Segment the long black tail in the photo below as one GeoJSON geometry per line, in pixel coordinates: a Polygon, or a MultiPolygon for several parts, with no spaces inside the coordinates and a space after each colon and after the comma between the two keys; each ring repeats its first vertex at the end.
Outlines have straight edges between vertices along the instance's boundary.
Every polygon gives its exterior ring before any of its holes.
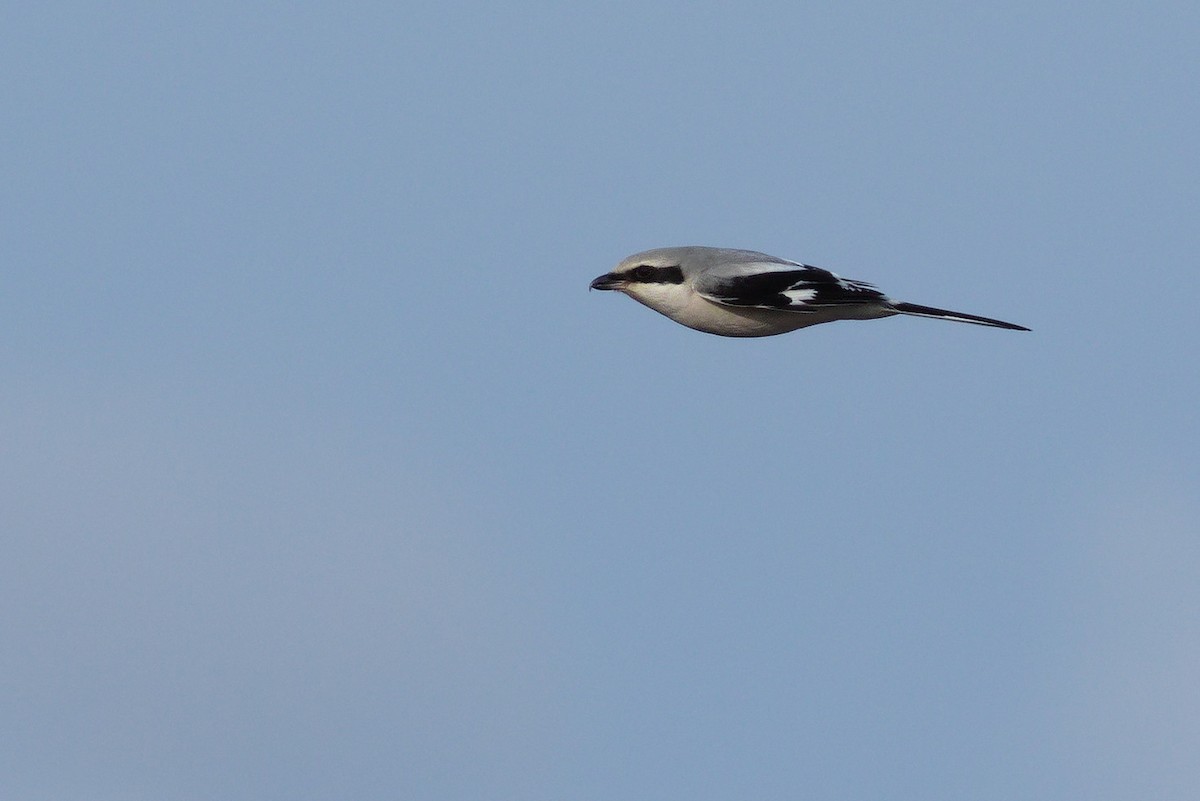
{"type": "Polygon", "coordinates": [[[894,302],[890,305],[898,312],[909,315],[964,322],[1013,330],[1030,331],[1026,327],[986,317],[946,310],[904,302],[894,302]]]}

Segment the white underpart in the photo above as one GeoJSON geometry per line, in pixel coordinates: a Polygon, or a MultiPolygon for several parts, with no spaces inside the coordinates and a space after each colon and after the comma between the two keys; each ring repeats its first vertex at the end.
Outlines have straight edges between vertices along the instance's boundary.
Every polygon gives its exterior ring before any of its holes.
{"type": "MultiPolygon", "coordinates": [[[[882,304],[870,304],[817,308],[807,311],[792,311],[769,308],[731,306],[707,300],[685,284],[630,284],[622,290],[633,299],[685,326],[705,332],[734,337],[754,337],[778,334],[817,324],[843,319],[869,319],[895,315],[895,311],[882,304]]],[[[814,290],[796,290],[801,293],[814,290]]]]}

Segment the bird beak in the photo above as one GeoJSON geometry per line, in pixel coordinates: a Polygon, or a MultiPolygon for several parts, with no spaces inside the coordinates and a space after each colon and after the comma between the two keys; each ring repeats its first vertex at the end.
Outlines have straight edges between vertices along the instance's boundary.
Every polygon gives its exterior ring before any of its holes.
{"type": "Polygon", "coordinates": [[[613,290],[620,289],[625,283],[624,279],[616,274],[611,272],[598,277],[591,282],[590,289],[607,290],[613,290]]]}

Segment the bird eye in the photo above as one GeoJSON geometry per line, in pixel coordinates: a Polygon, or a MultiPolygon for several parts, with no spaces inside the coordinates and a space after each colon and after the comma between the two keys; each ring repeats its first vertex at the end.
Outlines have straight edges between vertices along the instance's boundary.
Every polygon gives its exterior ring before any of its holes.
{"type": "Polygon", "coordinates": [[[650,281],[654,276],[654,268],[648,265],[640,265],[632,270],[631,273],[632,277],[640,281],[650,281]]]}

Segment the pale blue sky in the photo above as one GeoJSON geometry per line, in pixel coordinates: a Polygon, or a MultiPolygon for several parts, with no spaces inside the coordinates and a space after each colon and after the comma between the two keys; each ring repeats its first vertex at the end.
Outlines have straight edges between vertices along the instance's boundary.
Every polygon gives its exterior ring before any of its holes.
{"type": "Polygon", "coordinates": [[[0,520],[5,552],[0,564],[0,775],[11,799],[845,799],[1196,798],[1200,747],[1200,365],[1199,9],[1188,3],[697,4],[629,2],[582,8],[567,4],[13,4],[0,13],[4,161],[0,181],[0,520]],[[831,325],[765,340],[728,340],[692,332],[587,283],[633,251],[683,243],[755,248],[877,283],[896,298],[1021,322],[1029,335],[912,318],[831,325]]]}

